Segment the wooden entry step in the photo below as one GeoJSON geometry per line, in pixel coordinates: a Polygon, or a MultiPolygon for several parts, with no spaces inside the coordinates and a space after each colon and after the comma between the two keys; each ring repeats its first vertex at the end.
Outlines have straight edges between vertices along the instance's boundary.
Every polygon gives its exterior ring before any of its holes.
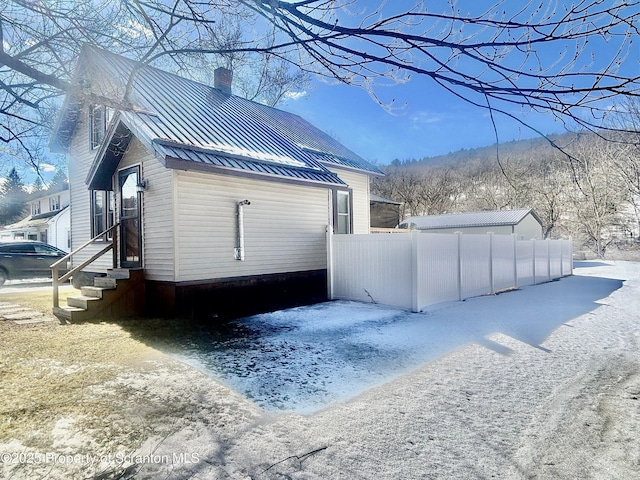
{"type": "Polygon", "coordinates": [[[125,317],[142,314],[144,307],[144,274],[142,270],[110,269],[104,277],[94,277],[94,286],[81,287],[81,295],[67,297],[67,306],[54,307],[53,312],[61,321],[70,323],[88,321],[101,318],[125,317]]]}

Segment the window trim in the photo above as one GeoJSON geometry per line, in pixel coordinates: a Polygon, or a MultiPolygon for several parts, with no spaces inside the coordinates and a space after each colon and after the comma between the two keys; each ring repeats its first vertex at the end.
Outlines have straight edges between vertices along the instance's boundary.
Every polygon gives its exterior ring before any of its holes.
{"type": "Polygon", "coordinates": [[[40,201],[36,201],[31,204],[31,215],[39,215],[41,212],[41,203],[40,201]]]}
{"type": "MultiPolygon", "coordinates": [[[[93,238],[114,225],[115,221],[115,196],[113,191],[107,190],[90,190],[90,218],[91,238],[93,238]],[[100,231],[98,231],[96,221],[96,213],[95,209],[96,205],[96,200],[99,194],[103,204],[103,211],[100,216],[103,227],[100,231]]],[[[113,232],[111,232],[96,241],[112,241],[113,237],[113,232]]]]}
{"type": "Polygon", "coordinates": [[[49,200],[49,210],[52,211],[56,211],[61,209],[61,199],[59,194],[58,196],[50,197],[49,200]]]}
{"type": "Polygon", "coordinates": [[[91,150],[94,150],[100,147],[103,143],[108,126],[113,116],[114,110],[104,105],[92,104],[89,108],[89,145],[91,150]],[[100,124],[97,123],[99,119],[100,124]]]}
{"type": "Polygon", "coordinates": [[[334,234],[352,234],[354,230],[353,223],[353,189],[333,189],[332,192],[333,214],[333,230],[334,234]],[[347,224],[348,230],[347,232],[338,232],[339,222],[339,217],[346,214],[339,212],[338,201],[339,195],[348,195],[348,213],[347,211],[348,220],[347,224]]]}

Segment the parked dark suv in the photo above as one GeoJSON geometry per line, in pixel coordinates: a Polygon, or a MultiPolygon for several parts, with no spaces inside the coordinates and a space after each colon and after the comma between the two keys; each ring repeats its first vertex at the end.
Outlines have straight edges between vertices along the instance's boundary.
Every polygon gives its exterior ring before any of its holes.
{"type": "MultiPolygon", "coordinates": [[[[68,254],[67,253],[55,247],[41,242],[31,241],[20,241],[18,242],[4,242],[0,243],[0,285],[4,284],[6,280],[11,280],[31,278],[51,278],[51,273],[50,266],[57,261],[68,254]]],[[[60,268],[61,272],[65,271],[65,268],[60,268]]]]}

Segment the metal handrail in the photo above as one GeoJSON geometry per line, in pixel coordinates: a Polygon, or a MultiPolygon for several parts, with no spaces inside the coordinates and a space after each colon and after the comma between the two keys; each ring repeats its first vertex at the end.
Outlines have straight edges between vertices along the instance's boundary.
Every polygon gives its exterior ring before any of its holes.
{"type": "Polygon", "coordinates": [[[63,257],[51,265],[53,289],[53,307],[59,307],[59,293],[58,295],[59,284],[71,278],[73,275],[93,262],[109,251],[113,249],[113,267],[117,268],[117,236],[115,229],[120,225],[117,223],[94,237],[79,247],[63,257]],[[59,266],[70,259],[76,254],[99,239],[104,237],[110,232],[112,232],[112,242],[90,258],[66,273],[61,277],[59,277],[59,266]]]}

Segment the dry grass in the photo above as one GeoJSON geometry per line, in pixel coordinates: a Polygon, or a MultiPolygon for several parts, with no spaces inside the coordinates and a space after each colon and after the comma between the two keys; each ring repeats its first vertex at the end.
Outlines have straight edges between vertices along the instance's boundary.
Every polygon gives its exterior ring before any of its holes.
{"type": "MultiPolygon", "coordinates": [[[[191,423],[217,425],[223,435],[238,417],[247,418],[252,417],[234,394],[210,378],[154,349],[141,332],[155,331],[165,323],[161,320],[133,319],[122,323],[103,322],[63,325],[56,321],[24,325],[0,319],[0,452],[56,452],[60,454],[88,453],[94,455],[131,454],[151,439],[160,439],[191,423]]],[[[51,311],[51,291],[0,294],[0,302],[14,303],[47,313],[51,311]]],[[[0,477],[29,478],[43,474],[48,478],[71,478],[81,471],[81,465],[69,465],[57,475],[39,470],[2,470],[17,468],[0,464],[0,477]]],[[[68,287],[61,296],[61,300],[74,291],[68,287]]],[[[101,465],[101,469],[114,467],[101,465]]]]}

